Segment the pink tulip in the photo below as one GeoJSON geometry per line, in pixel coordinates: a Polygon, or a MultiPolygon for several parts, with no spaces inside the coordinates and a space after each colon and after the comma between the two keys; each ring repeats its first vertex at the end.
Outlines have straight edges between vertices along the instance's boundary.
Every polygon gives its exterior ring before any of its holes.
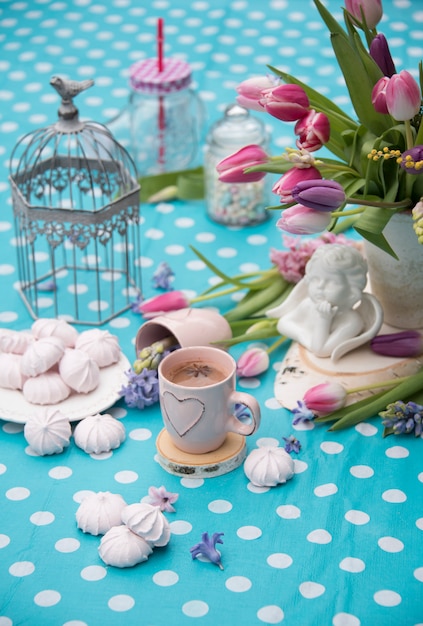
{"type": "Polygon", "coordinates": [[[330,382],[326,382],[317,385],[307,390],[303,399],[308,409],[320,415],[326,415],[338,409],[342,408],[345,404],[347,393],[343,386],[338,383],[330,382]]]}
{"type": "Polygon", "coordinates": [[[390,81],[390,77],[384,76],[374,85],[372,92],[372,103],[377,113],[388,114],[389,112],[387,107],[386,98],[386,93],[387,87],[390,81]]]}
{"type": "Polygon", "coordinates": [[[390,334],[378,335],[371,340],[371,348],[375,353],[386,356],[397,357],[403,358],[420,356],[423,352],[423,338],[420,332],[416,330],[408,330],[390,334]]]}
{"type": "Polygon", "coordinates": [[[403,69],[399,74],[394,74],[389,80],[386,90],[386,103],[388,111],[393,118],[398,121],[403,121],[410,120],[420,111],[421,103],[421,94],[420,87],[410,73],[403,69]]]}
{"type": "Polygon", "coordinates": [[[312,166],[307,168],[302,168],[294,167],[287,171],[274,185],[272,189],[272,192],[280,196],[280,200],[282,204],[293,202],[294,200],[291,193],[293,188],[300,182],[304,181],[321,179],[322,177],[318,169],[312,166]]]}
{"type": "Polygon", "coordinates": [[[242,106],[248,109],[264,112],[263,105],[259,102],[263,97],[263,91],[274,88],[277,83],[277,79],[269,76],[262,76],[260,77],[247,79],[239,84],[236,89],[239,95],[237,96],[236,101],[242,106]]]}
{"type": "Polygon", "coordinates": [[[286,122],[291,122],[299,120],[308,113],[309,107],[309,100],[307,95],[303,88],[294,84],[284,84],[275,88],[264,90],[263,97],[259,102],[269,114],[276,118],[286,122]]]}
{"type": "Polygon", "coordinates": [[[169,291],[141,302],[138,308],[141,314],[146,318],[152,318],[167,312],[189,307],[189,302],[185,295],[180,291],[169,291]]]}
{"type": "Polygon", "coordinates": [[[283,211],[281,217],[275,225],[281,230],[286,231],[292,234],[306,235],[318,233],[324,231],[329,225],[331,221],[331,214],[326,212],[318,211],[308,208],[300,204],[297,204],[283,211]]]}
{"type": "Polygon", "coordinates": [[[362,11],[364,14],[366,23],[369,28],[372,29],[379,23],[383,15],[383,10],[381,0],[345,0],[345,6],[348,12],[352,15],[361,23],[363,22],[362,11]]]}
{"type": "Polygon", "coordinates": [[[251,348],[242,354],[237,361],[236,372],[239,377],[254,377],[264,372],[268,369],[270,361],[268,353],[264,350],[260,348],[251,348]]]}
{"type": "Polygon", "coordinates": [[[326,143],[327,143],[330,137],[330,125],[328,117],[323,112],[316,112],[313,108],[301,119],[296,123],[294,131],[299,137],[296,144],[299,149],[305,149],[311,152],[318,150],[326,143]]]}
{"type": "Polygon", "coordinates": [[[223,182],[232,183],[242,183],[255,182],[261,180],[266,176],[266,172],[257,172],[243,173],[246,168],[266,163],[269,157],[260,146],[252,144],[242,148],[235,153],[227,157],[218,163],[216,167],[219,174],[219,180],[223,182]]]}

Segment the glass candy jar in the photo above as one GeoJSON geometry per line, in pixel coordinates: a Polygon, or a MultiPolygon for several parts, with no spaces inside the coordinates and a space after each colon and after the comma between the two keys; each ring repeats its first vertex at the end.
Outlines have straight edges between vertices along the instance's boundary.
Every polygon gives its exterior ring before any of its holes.
{"type": "Polygon", "coordinates": [[[134,160],[139,174],[145,176],[186,169],[194,165],[198,152],[204,119],[204,110],[200,99],[192,88],[191,67],[184,61],[173,58],[164,58],[163,69],[159,71],[157,59],[148,59],[137,62],[130,67],[130,80],[131,92],[128,105],[125,110],[107,124],[119,142],[127,148],[134,160]]]}
{"type": "Polygon", "coordinates": [[[208,135],[204,161],[206,198],[208,215],[213,220],[223,224],[237,226],[244,226],[256,224],[265,220],[269,217],[269,213],[266,209],[269,190],[268,177],[256,182],[244,183],[228,183],[219,181],[216,166],[224,158],[236,152],[243,147],[252,144],[260,145],[263,149],[267,151],[268,137],[264,124],[259,120],[251,116],[247,109],[237,104],[233,104],[226,108],[223,118],[219,120],[212,126],[208,135]]]}

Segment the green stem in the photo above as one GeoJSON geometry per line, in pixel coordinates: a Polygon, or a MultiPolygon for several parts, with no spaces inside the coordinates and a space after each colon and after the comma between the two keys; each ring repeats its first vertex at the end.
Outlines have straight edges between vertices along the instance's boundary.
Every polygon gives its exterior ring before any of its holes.
{"type": "Polygon", "coordinates": [[[335,218],[340,217],[350,216],[360,214],[364,212],[364,208],[355,208],[357,209],[353,209],[345,211],[335,211],[331,213],[331,216],[335,218]]]}
{"type": "Polygon", "coordinates": [[[281,336],[279,339],[270,346],[267,348],[266,352],[269,354],[279,347],[282,343],[283,343],[288,339],[284,336],[281,336]]]}
{"type": "Polygon", "coordinates": [[[238,286],[234,286],[220,291],[216,293],[217,292],[212,292],[208,294],[204,295],[197,296],[190,300],[190,304],[194,304],[226,295],[239,291],[240,289],[238,286]]]}
{"type": "Polygon", "coordinates": [[[371,384],[349,389],[347,390],[347,394],[350,394],[358,392],[386,387],[392,387],[405,381],[411,377],[409,376],[405,377],[400,377],[395,379],[378,382],[371,384]]]}
{"type": "Polygon", "coordinates": [[[403,200],[395,202],[388,202],[372,200],[368,200],[361,198],[347,197],[345,201],[348,204],[359,204],[365,206],[393,209],[407,208],[411,206],[411,199],[407,198],[403,200]]]}
{"type": "Polygon", "coordinates": [[[413,148],[414,144],[413,134],[411,125],[410,120],[405,120],[404,123],[406,135],[406,139],[407,149],[409,149],[413,148]]]}

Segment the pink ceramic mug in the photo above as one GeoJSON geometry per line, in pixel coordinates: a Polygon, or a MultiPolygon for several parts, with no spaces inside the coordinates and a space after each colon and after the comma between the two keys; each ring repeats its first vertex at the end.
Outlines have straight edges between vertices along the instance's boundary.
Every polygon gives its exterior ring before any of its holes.
{"type": "Polygon", "coordinates": [[[193,454],[200,454],[215,450],[223,444],[228,432],[234,432],[247,436],[253,434],[259,427],[261,415],[258,401],[249,394],[235,390],[236,378],[236,363],[232,356],[220,349],[208,346],[180,348],[166,356],[159,365],[160,406],[165,426],[175,446],[183,451],[193,454]],[[241,422],[234,414],[234,408],[237,403],[247,406],[251,415],[251,423],[241,422]]]}

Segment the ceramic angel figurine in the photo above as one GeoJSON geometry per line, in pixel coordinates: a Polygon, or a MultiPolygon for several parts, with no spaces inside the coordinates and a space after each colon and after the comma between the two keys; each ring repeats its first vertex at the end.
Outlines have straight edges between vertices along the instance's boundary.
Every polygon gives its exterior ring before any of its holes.
{"type": "Polygon", "coordinates": [[[279,306],[267,311],[267,316],[279,318],[277,328],[280,333],[296,341],[318,357],[331,357],[334,362],[348,352],[367,342],[377,334],[383,322],[383,314],[381,306],[374,296],[363,292],[367,281],[367,263],[358,250],[351,246],[339,244],[329,244],[317,248],[306,267],[304,278],[298,283],[285,301],[279,306]]]}

